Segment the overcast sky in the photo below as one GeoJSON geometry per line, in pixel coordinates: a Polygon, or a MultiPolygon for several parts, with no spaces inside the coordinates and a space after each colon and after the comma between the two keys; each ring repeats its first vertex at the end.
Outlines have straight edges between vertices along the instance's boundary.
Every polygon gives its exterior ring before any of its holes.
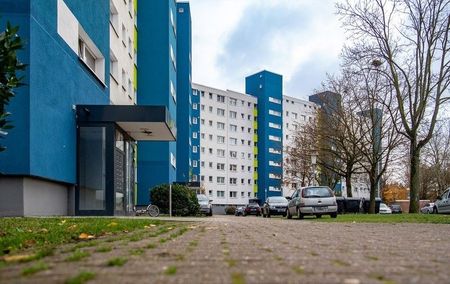
{"type": "Polygon", "coordinates": [[[300,98],[307,98],[314,90],[319,88],[327,73],[333,73],[337,71],[339,66],[339,56],[345,37],[337,16],[335,14],[334,0],[190,0],[192,18],[193,38],[193,82],[223,89],[231,89],[241,92],[245,92],[245,77],[265,69],[283,75],[284,89],[284,94],[300,98]]]}

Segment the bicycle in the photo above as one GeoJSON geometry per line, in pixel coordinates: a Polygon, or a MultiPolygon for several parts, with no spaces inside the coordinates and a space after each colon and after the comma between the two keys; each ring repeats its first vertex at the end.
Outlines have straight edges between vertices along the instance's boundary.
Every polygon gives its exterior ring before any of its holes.
{"type": "Polygon", "coordinates": [[[150,204],[144,209],[137,209],[135,205],[134,207],[134,211],[137,217],[138,216],[143,214],[147,214],[151,217],[155,217],[159,216],[160,212],[158,206],[151,204],[150,204]]]}

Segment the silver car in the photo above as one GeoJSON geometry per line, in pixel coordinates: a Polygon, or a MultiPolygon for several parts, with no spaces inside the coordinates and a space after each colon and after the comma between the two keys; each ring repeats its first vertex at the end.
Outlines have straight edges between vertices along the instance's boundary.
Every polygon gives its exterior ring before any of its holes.
{"type": "Polygon", "coordinates": [[[207,196],[203,194],[198,194],[197,196],[198,202],[200,206],[200,212],[205,214],[208,216],[212,216],[212,206],[211,202],[207,196]]]}
{"type": "Polygon", "coordinates": [[[428,214],[429,214],[433,213],[434,205],[434,203],[427,203],[420,209],[421,213],[428,214]]]}
{"type": "Polygon", "coordinates": [[[336,198],[330,188],[326,186],[312,186],[301,188],[296,190],[289,199],[288,206],[286,213],[287,218],[290,219],[295,215],[300,219],[303,219],[305,215],[315,215],[318,219],[323,215],[329,215],[333,218],[337,218],[337,207],[336,198]]]}
{"type": "Polygon", "coordinates": [[[437,214],[440,213],[450,213],[450,188],[448,188],[445,192],[438,197],[434,204],[433,211],[433,213],[437,214]]]}

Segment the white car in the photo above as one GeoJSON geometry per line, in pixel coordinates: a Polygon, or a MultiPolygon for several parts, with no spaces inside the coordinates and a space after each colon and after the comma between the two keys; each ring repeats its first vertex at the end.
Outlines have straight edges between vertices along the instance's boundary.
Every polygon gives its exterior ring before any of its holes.
{"type": "Polygon", "coordinates": [[[384,203],[380,203],[379,213],[382,214],[392,214],[392,210],[384,203]]]}
{"type": "Polygon", "coordinates": [[[289,200],[286,212],[286,217],[289,219],[296,215],[299,219],[303,219],[305,215],[315,215],[318,219],[323,215],[329,215],[333,218],[337,218],[337,207],[336,198],[330,188],[326,186],[311,186],[297,189],[291,197],[287,198],[289,200]]]}
{"type": "Polygon", "coordinates": [[[445,192],[438,197],[434,204],[433,211],[433,213],[450,213],[450,188],[448,188],[445,192]]]}
{"type": "Polygon", "coordinates": [[[434,205],[434,203],[427,203],[420,209],[421,213],[428,214],[429,214],[433,213],[434,205]]]}

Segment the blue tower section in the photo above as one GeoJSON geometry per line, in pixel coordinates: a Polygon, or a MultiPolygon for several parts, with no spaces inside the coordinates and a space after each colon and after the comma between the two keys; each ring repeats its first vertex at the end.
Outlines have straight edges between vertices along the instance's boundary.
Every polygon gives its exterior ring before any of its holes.
{"type": "MultiPolygon", "coordinates": [[[[8,176],[28,176],[68,184],[76,184],[76,119],[73,106],[80,104],[109,104],[109,75],[100,80],[90,71],[75,52],[58,33],[58,1],[54,0],[37,1],[23,0],[2,0],[0,4],[0,29],[5,30],[7,20],[14,26],[19,25],[19,33],[24,43],[24,48],[18,55],[20,60],[28,66],[23,74],[25,86],[19,88],[6,111],[13,113],[10,117],[14,126],[6,138],[1,141],[8,149],[0,155],[0,172],[8,176]]],[[[59,3],[64,3],[106,60],[104,68],[109,71],[109,0],[93,0],[87,1],[65,0],[59,3]]]]}
{"type": "Polygon", "coordinates": [[[283,140],[282,129],[283,125],[282,116],[283,112],[282,85],[282,76],[268,71],[262,71],[253,75],[246,77],[246,93],[258,97],[258,131],[258,140],[257,144],[258,148],[258,176],[257,183],[258,187],[257,196],[260,201],[264,201],[267,197],[274,196],[282,196],[281,188],[283,171],[282,167],[271,166],[269,161],[282,162],[283,140]]]}
{"type": "MultiPolygon", "coordinates": [[[[151,1],[140,1],[138,7],[138,64],[139,68],[138,77],[138,96],[137,101],[139,105],[166,105],[172,119],[172,124],[176,124],[177,86],[177,52],[176,27],[177,13],[175,0],[153,0],[151,1]]],[[[149,203],[149,190],[157,185],[176,181],[177,154],[175,142],[138,142],[138,205],[144,205],[149,203]]]]}
{"type": "Polygon", "coordinates": [[[187,182],[192,181],[193,169],[192,156],[192,148],[199,143],[198,137],[192,134],[194,126],[199,126],[192,124],[192,116],[195,111],[198,116],[198,104],[193,97],[191,82],[192,75],[191,60],[192,43],[191,38],[191,19],[189,2],[181,2],[177,4],[177,67],[177,89],[178,93],[177,100],[177,124],[178,128],[177,137],[177,181],[182,182],[187,182]]]}

